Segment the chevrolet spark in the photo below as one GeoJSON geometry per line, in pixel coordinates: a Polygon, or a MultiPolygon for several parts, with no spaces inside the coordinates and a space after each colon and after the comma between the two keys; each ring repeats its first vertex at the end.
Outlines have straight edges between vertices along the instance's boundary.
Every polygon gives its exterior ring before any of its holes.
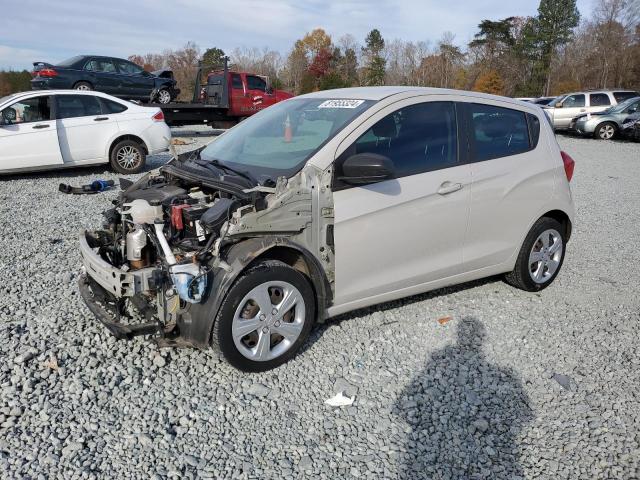
{"type": "Polygon", "coordinates": [[[244,121],[202,149],[181,155],[134,183],[126,183],[114,209],[106,211],[102,230],[82,232],[80,243],[84,269],[78,285],[89,310],[119,339],[149,334],[161,344],[218,348],[232,365],[246,371],[266,371],[292,358],[304,343],[314,323],[345,312],[447,286],[500,274],[514,287],[535,293],[551,284],[560,271],[572,229],[574,210],[569,184],[575,167],[572,158],[560,150],[549,122],[537,106],[505,98],[469,92],[411,87],[370,87],[317,92],[282,102],[244,121]]]}

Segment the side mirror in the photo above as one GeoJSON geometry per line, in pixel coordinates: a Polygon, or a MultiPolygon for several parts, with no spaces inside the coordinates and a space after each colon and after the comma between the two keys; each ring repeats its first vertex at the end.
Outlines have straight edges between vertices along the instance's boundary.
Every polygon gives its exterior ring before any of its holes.
{"type": "Polygon", "coordinates": [[[559,103],[555,105],[555,108],[563,108],[563,103],[559,103]]]}
{"type": "Polygon", "coordinates": [[[352,185],[365,185],[379,182],[395,177],[395,171],[393,163],[388,157],[382,155],[371,153],[361,153],[349,157],[343,162],[342,167],[343,176],[339,177],[339,180],[352,185]]]}

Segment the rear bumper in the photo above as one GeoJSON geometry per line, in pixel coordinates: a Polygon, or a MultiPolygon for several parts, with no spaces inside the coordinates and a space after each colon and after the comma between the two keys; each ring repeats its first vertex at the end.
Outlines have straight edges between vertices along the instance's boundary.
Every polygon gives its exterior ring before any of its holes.
{"type": "Polygon", "coordinates": [[[168,150],[171,140],[171,131],[169,126],[164,122],[155,122],[145,130],[142,135],[150,155],[160,153],[168,150]]]}

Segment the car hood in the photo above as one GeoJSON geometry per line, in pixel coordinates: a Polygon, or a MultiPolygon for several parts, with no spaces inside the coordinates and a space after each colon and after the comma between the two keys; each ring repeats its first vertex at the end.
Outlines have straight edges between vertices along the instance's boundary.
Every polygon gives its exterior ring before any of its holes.
{"type": "Polygon", "coordinates": [[[169,69],[159,69],[161,70],[157,70],[150,72],[153,75],[160,78],[164,78],[173,79],[174,77],[173,71],[169,69]]]}

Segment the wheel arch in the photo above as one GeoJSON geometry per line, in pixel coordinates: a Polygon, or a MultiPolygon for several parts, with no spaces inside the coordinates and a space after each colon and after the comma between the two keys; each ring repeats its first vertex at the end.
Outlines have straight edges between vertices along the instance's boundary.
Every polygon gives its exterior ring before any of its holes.
{"type": "Polygon", "coordinates": [[[113,150],[117,144],[123,141],[130,140],[140,144],[144,151],[146,156],[149,154],[149,150],[144,140],[136,135],[128,134],[119,134],[110,142],[109,147],[107,154],[107,159],[110,159],[112,154],[113,150]]]}
{"type": "Polygon", "coordinates": [[[620,128],[618,124],[614,121],[610,120],[604,120],[597,124],[594,129],[594,135],[599,138],[599,130],[603,125],[608,124],[612,126],[614,130],[614,133],[612,138],[617,136],[619,134],[620,128]]]}
{"type": "Polygon", "coordinates": [[[224,299],[235,282],[246,270],[265,260],[279,260],[297,270],[308,278],[313,289],[316,301],[316,317],[318,322],[323,322],[333,297],[331,286],[319,260],[307,249],[286,237],[256,237],[233,244],[222,256],[229,268],[215,268],[209,275],[210,286],[202,303],[191,305],[189,311],[181,317],[178,323],[181,338],[198,347],[204,348],[209,347],[216,317],[224,299]]]}
{"type": "Polygon", "coordinates": [[[540,216],[538,220],[541,218],[546,217],[552,218],[557,221],[563,226],[565,230],[564,232],[567,243],[571,237],[572,231],[572,223],[569,215],[565,212],[556,208],[555,210],[551,210],[540,216]]]}

